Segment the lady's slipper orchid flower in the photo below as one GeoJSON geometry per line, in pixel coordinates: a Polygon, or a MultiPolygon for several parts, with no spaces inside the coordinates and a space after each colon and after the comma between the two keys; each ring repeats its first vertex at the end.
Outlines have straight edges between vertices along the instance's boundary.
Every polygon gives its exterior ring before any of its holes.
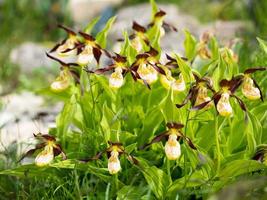
{"type": "Polygon", "coordinates": [[[259,86],[256,81],[256,80],[251,77],[251,74],[257,71],[265,71],[267,68],[265,67],[259,67],[257,68],[250,68],[246,70],[245,70],[244,74],[241,75],[236,78],[241,80],[241,82],[242,92],[244,96],[250,100],[254,100],[261,99],[263,102],[263,96],[259,86]]]}
{"type": "Polygon", "coordinates": [[[135,80],[139,79],[142,80],[150,89],[150,86],[148,86],[158,80],[158,73],[164,74],[165,76],[165,71],[160,67],[158,65],[159,63],[156,57],[158,53],[155,49],[151,48],[150,51],[146,52],[147,53],[137,55],[136,57],[136,61],[132,64],[131,68],[131,72],[134,79],[135,80]]]}
{"type": "Polygon", "coordinates": [[[109,65],[106,67],[98,69],[94,71],[86,70],[87,72],[91,73],[102,74],[108,71],[113,71],[109,78],[109,83],[110,87],[115,88],[120,88],[124,83],[124,77],[128,71],[127,62],[127,61],[126,57],[116,54],[116,56],[112,56],[113,63],[109,65]]]}
{"type": "Polygon", "coordinates": [[[56,53],[60,56],[66,56],[75,55],[77,54],[77,50],[76,48],[79,43],[78,38],[77,40],[77,35],[74,31],[69,28],[66,27],[62,25],[59,25],[59,28],[61,28],[67,32],[68,34],[68,38],[64,39],[64,40],[57,44],[51,49],[49,53],[56,51],[56,53]]]}
{"type": "Polygon", "coordinates": [[[51,89],[56,92],[60,92],[68,88],[70,84],[71,80],[71,76],[73,77],[76,83],[79,83],[80,81],[79,73],[77,73],[76,69],[71,66],[80,66],[76,63],[66,63],[59,59],[47,53],[46,54],[47,56],[52,59],[60,63],[61,65],[61,71],[59,76],[50,86],[51,89]]]}
{"type": "MultiPolygon", "coordinates": [[[[211,99],[208,95],[208,90],[209,90],[213,93],[215,93],[214,89],[212,88],[212,84],[211,79],[207,78],[208,77],[200,78],[198,75],[194,74],[195,80],[196,80],[195,84],[191,87],[188,94],[182,104],[176,104],[176,107],[179,108],[183,107],[184,105],[188,103],[189,99],[191,101],[192,105],[192,106],[196,106],[208,101],[212,100],[211,99]]],[[[211,101],[209,104],[205,106],[205,108],[209,108],[212,106],[211,101]]]]}
{"type": "Polygon", "coordinates": [[[60,92],[68,88],[71,82],[71,78],[72,78],[71,74],[67,68],[65,69],[63,69],[60,73],[60,74],[56,79],[50,86],[51,90],[55,91],[56,92],[60,92]]]}
{"type": "Polygon", "coordinates": [[[257,147],[257,150],[255,154],[252,159],[255,160],[256,160],[266,165],[267,165],[267,145],[265,144],[263,145],[261,145],[257,147]]]}
{"type": "Polygon", "coordinates": [[[60,144],[56,143],[56,139],[52,136],[47,134],[43,134],[43,136],[40,132],[39,134],[34,134],[34,137],[41,142],[37,144],[34,149],[32,149],[25,153],[20,160],[20,161],[26,157],[30,156],[36,152],[37,150],[44,149],[36,156],[35,160],[35,164],[38,166],[44,166],[49,164],[53,161],[55,156],[62,155],[62,159],[65,160],[66,158],[66,156],[61,147],[60,144]]]}
{"type": "Polygon", "coordinates": [[[230,98],[233,97],[237,100],[239,105],[243,111],[248,112],[244,103],[240,98],[235,95],[234,94],[234,93],[238,87],[239,87],[241,82],[240,79],[234,78],[233,79],[229,81],[225,79],[224,78],[221,82],[220,80],[220,87],[221,87],[220,91],[215,93],[211,99],[212,100],[207,101],[203,103],[193,107],[192,110],[198,110],[203,108],[207,105],[212,101],[214,101],[215,105],[217,110],[220,115],[226,117],[231,115],[233,111],[233,110],[230,103],[230,98]]]}
{"type": "Polygon", "coordinates": [[[151,142],[142,147],[142,149],[154,143],[160,142],[161,140],[166,139],[167,141],[164,148],[165,149],[165,153],[168,159],[171,160],[175,160],[179,158],[181,154],[181,149],[179,141],[180,139],[184,139],[186,141],[190,148],[196,150],[196,148],[190,139],[184,135],[181,131],[181,130],[184,126],[184,125],[180,123],[170,122],[166,125],[168,129],[168,130],[160,134],[153,138],[151,142]]]}
{"type": "Polygon", "coordinates": [[[78,55],[77,63],[81,66],[85,66],[92,62],[92,61],[94,57],[98,64],[102,53],[102,49],[96,42],[94,37],[86,33],[80,32],[78,33],[83,37],[85,41],[83,42],[85,43],[80,46],[81,49],[79,54],[78,55]]]}
{"type": "Polygon", "coordinates": [[[125,154],[127,157],[127,159],[135,164],[138,164],[138,161],[132,156],[125,152],[123,145],[120,143],[109,142],[111,141],[108,142],[110,146],[109,147],[92,158],[80,160],[86,162],[95,160],[99,160],[103,154],[104,153],[106,152],[107,153],[108,161],[108,170],[110,174],[116,174],[121,170],[121,166],[119,158],[120,155],[125,154]]]}

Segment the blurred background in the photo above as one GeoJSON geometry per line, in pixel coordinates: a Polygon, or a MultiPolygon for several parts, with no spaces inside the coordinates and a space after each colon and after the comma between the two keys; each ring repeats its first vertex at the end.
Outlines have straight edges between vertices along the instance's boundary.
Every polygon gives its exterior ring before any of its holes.
{"type": "MultiPolygon", "coordinates": [[[[144,0],[0,0],[0,129],[0,169],[15,167],[20,145],[31,137],[33,132],[47,132],[48,127],[54,126],[56,116],[63,106],[57,98],[42,92],[42,88],[47,88],[57,75],[59,71],[59,65],[46,57],[44,53],[57,42],[65,37],[65,32],[57,28],[57,24],[63,24],[76,30],[81,30],[93,19],[98,16],[102,16],[92,33],[97,33],[111,16],[117,15],[117,19],[109,35],[110,46],[111,50],[117,39],[121,38],[123,29],[131,30],[131,21],[135,20],[144,26],[151,18],[151,9],[148,1],[144,0]]],[[[178,28],[179,33],[169,32],[162,40],[162,46],[165,51],[174,51],[182,53],[183,45],[183,29],[188,29],[198,39],[203,31],[212,30],[223,45],[236,37],[242,38],[243,44],[240,54],[239,65],[246,66],[252,65],[251,60],[256,59],[258,64],[266,64],[266,58],[259,52],[256,37],[267,39],[267,0],[158,0],[159,7],[168,13],[165,21],[178,28]]]]}

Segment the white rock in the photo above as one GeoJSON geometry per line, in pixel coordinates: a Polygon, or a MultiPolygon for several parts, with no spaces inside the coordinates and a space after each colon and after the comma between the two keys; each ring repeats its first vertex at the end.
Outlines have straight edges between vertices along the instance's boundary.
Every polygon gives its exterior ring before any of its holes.
{"type": "Polygon", "coordinates": [[[10,58],[11,62],[20,66],[22,73],[30,73],[36,68],[41,67],[45,67],[50,68],[55,63],[51,61],[51,60],[47,58],[45,52],[49,50],[43,46],[42,45],[31,42],[25,42],[11,51],[10,58]]]}
{"type": "Polygon", "coordinates": [[[86,24],[94,17],[98,15],[109,6],[114,6],[119,4],[122,3],[123,0],[70,0],[69,3],[68,8],[69,6],[70,13],[75,23],[80,24],[86,24]]]}

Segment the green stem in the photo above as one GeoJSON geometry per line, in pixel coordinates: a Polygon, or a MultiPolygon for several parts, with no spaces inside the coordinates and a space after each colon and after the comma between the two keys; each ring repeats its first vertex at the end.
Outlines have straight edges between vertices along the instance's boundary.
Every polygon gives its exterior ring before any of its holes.
{"type": "Polygon", "coordinates": [[[167,173],[169,177],[170,178],[171,178],[170,165],[170,160],[166,158],[166,163],[167,173]]]}
{"type": "Polygon", "coordinates": [[[118,184],[118,174],[115,174],[114,176],[115,188],[115,192],[117,192],[119,187],[118,184]]]}
{"type": "Polygon", "coordinates": [[[217,160],[217,172],[221,171],[220,170],[221,158],[220,146],[219,139],[219,133],[218,122],[218,118],[219,117],[215,116],[215,138],[216,144],[217,160]]]}

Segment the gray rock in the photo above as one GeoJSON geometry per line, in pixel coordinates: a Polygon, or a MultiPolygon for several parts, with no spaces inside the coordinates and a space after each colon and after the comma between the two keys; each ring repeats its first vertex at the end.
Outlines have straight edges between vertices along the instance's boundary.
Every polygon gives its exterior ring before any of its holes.
{"type": "MultiPolygon", "coordinates": [[[[186,29],[190,31],[198,39],[202,33],[208,30],[212,30],[221,42],[225,43],[239,35],[245,30],[248,30],[248,23],[241,21],[229,21],[225,22],[221,21],[216,21],[212,23],[205,24],[201,24],[197,18],[191,15],[186,14],[179,10],[176,5],[168,4],[163,5],[159,4],[158,7],[163,10],[167,13],[165,21],[175,26],[179,31],[178,33],[174,32],[168,32],[162,39],[161,44],[165,52],[171,52],[173,51],[178,53],[183,54],[183,47],[184,35],[183,30],[186,29]]],[[[117,14],[117,19],[112,28],[110,34],[111,39],[115,40],[122,37],[123,30],[131,31],[132,21],[136,21],[144,26],[150,22],[151,18],[151,8],[150,4],[138,4],[140,5],[132,6],[120,9],[117,14]]]]}
{"type": "MultiPolygon", "coordinates": [[[[140,5],[132,6],[120,9],[117,14],[117,19],[111,31],[111,36],[117,38],[121,37],[123,31],[126,30],[131,30],[132,22],[132,21],[136,21],[140,24],[144,26],[149,23],[152,17],[150,4],[138,4],[140,5]]],[[[198,32],[194,30],[198,30],[200,25],[197,19],[190,15],[185,14],[178,10],[176,5],[168,4],[159,4],[158,7],[166,12],[167,12],[167,17],[166,15],[165,21],[173,25],[180,30],[186,28],[190,30],[192,30],[193,34],[198,32]]]]}
{"type": "Polygon", "coordinates": [[[73,19],[76,24],[87,24],[92,18],[97,16],[98,15],[107,8],[111,6],[114,6],[119,4],[122,3],[123,0],[70,0],[69,3],[68,8],[69,6],[70,13],[73,19]]]}
{"type": "Polygon", "coordinates": [[[10,58],[11,62],[20,66],[22,73],[30,73],[35,69],[39,67],[45,67],[50,68],[54,65],[52,61],[46,57],[45,52],[49,49],[45,47],[39,44],[38,44],[31,42],[25,42],[11,51],[10,56],[10,58]]]}
{"type": "Polygon", "coordinates": [[[39,133],[37,132],[48,133],[48,128],[55,127],[55,120],[56,116],[60,111],[63,105],[60,103],[53,105],[45,105],[45,101],[42,97],[34,95],[33,93],[27,92],[23,92],[20,94],[13,94],[6,96],[2,98],[3,104],[4,105],[2,110],[0,113],[0,126],[1,130],[0,139],[2,145],[0,145],[0,151],[14,142],[18,144],[24,143],[28,143],[28,138],[31,138],[33,133],[39,133]]]}

